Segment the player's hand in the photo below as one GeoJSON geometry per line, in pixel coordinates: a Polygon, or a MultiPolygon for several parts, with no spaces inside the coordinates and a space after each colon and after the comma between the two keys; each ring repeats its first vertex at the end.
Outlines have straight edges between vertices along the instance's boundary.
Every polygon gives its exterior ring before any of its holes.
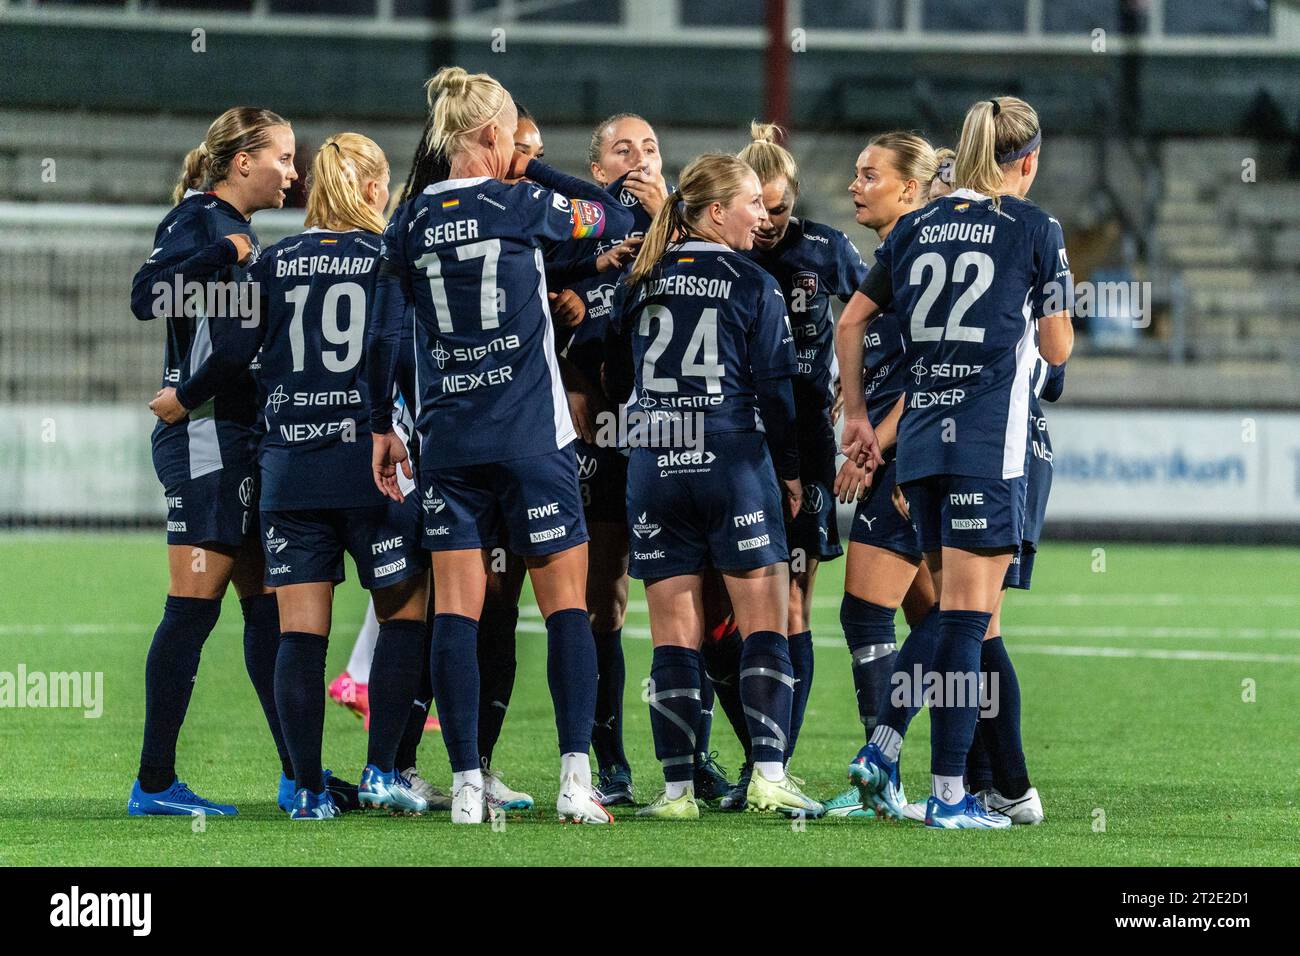
{"type": "Polygon", "coordinates": [[[403,475],[408,479],[413,479],[408,453],[405,446],[394,430],[386,433],[372,433],[373,444],[372,457],[372,472],[377,487],[385,496],[397,502],[403,502],[405,497],[400,488],[397,476],[397,467],[401,467],[403,475]]]}
{"type": "Polygon", "coordinates": [[[892,500],[895,507],[899,514],[906,520],[910,521],[910,508],[905,496],[899,486],[895,485],[892,495],[892,500]]]}
{"type": "Polygon", "coordinates": [[[624,187],[636,198],[651,217],[655,216],[663,206],[668,196],[667,184],[661,175],[653,176],[642,167],[629,172],[624,181],[624,187]]]}
{"type": "Polygon", "coordinates": [[[866,417],[846,417],[844,428],[841,437],[841,450],[850,460],[869,471],[873,471],[879,465],[884,463],[874,430],[866,417]]]}
{"type": "Polygon", "coordinates": [[[834,381],[833,396],[833,400],[830,412],[830,419],[832,427],[837,424],[844,408],[844,400],[842,386],[838,378],[834,381]]]}
{"type": "Polygon", "coordinates": [[[571,289],[565,289],[558,293],[548,293],[548,300],[553,318],[559,327],[566,329],[572,329],[582,324],[586,316],[586,308],[580,296],[571,289]]]}
{"type": "Polygon", "coordinates": [[[596,267],[598,272],[602,272],[612,269],[617,270],[621,269],[636,256],[644,237],[637,236],[624,239],[621,243],[597,257],[596,267]]]}
{"type": "Polygon", "coordinates": [[[176,389],[172,387],[165,387],[158,391],[148,407],[163,423],[174,424],[185,418],[190,412],[176,398],[176,389]]]}
{"type": "Polygon", "coordinates": [[[870,472],[850,460],[846,460],[841,466],[833,484],[833,490],[839,502],[845,504],[862,500],[866,495],[871,485],[872,476],[870,472]]]}
{"type": "Polygon", "coordinates": [[[237,251],[237,264],[244,265],[251,256],[253,251],[253,246],[251,241],[246,235],[237,233],[225,236],[235,247],[237,251]]]}
{"type": "Polygon", "coordinates": [[[792,521],[799,513],[802,500],[802,485],[799,479],[779,479],[783,500],[783,508],[786,522],[792,521]]]}
{"type": "Polygon", "coordinates": [[[583,441],[592,445],[596,444],[596,416],[606,409],[606,402],[596,389],[585,386],[572,388],[566,387],[566,394],[575,428],[583,441]]]}

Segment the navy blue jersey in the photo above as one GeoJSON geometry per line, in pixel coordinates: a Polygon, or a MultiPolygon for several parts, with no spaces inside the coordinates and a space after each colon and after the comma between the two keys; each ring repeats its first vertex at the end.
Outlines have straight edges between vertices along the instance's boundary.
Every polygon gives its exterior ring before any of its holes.
{"type": "Polygon", "coordinates": [[[906,389],[909,370],[904,360],[907,349],[906,337],[898,315],[891,308],[877,312],[870,320],[865,333],[864,352],[864,387],[869,421],[874,428],[880,424],[906,389]]]}
{"type": "Polygon", "coordinates": [[[845,234],[828,226],[807,220],[792,218],[781,241],[771,250],[761,250],[756,247],[747,254],[776,279],[786,299],[794,338],[798,367],[794,393],[801,422],[810,414],[821,414],[831,404],[832,365],[834,361],[834,322],[831,305],[832,295],[847,302],[869,271],[858,250],[845,234]]]}
{"type": "MultiPolygon", "coordinates": [[[[245,234],[253,245],[255,262],[259,244],[248,220],[229,203],[212,194],[190,191],[165,217],[156,231],[151,255],[134,277],[131,298],[132,311],[139,320],[166,318],[167,330],[162,386],[180,386],[198,368],[233,324],[227,318],[241,311],[240,284],[247,273],[237,264],[235,247],[223,237],[232,234],[245,234]]],[[[223,456],[236,444],[245,443],[257,424],[259,402],[252,374],[247,369],[228,378],[212,398],[175,425],[159,422],[154,429],[155,460],[164,483],[201,477],[223,467],[223,456]]]]}
{"type": "Polygon", "coordinates": [[[1054,463],[1048,423],[1040,401],[1055,401],[1063,391],[1065,372],[1065,366],[1050,366],[1039,355],[1035,362],[1031,377],[1030,412],[1030,440],[1024,538],[1036,544],[1040,536],[1052,483],[1054,463]]]}
{"type": "MultiPolygon", "coordinates": [[[[563,448],[576,437],[556,362],[541,246],[545,241],[603,234],[604,207],[588,200],[572,199],[531,182],[508,184],[481,176],[435,183],[397,211],[385,234],[383,265],[399,281],[406,300],[413,302],[421,467],[432,469],[518,460],[563,448]]],[[[376,334],[391,335],[390,316],[384,315],[376,334]]],[[[388,409],[376,406],[371,413],[386,420],[388,409]]]]}
{"type": "Polygon", "coordinates": [[[647,279],[633,287],[621,282],[615,297],[614,324],[624,337],[630,337],[633,375],[640,408],[657,415],[675,416],[690,412],[703,413],[704,434],[764,431],[756,383],[794,377],[797,367],[785,301],[775,279],[747,257],[719,243],[692,240],[670,249],[647,279]]]}
{"type": "Polygon", "coordinates": [[[990,198],[963,188],[900,220],[876,254],[880,269],[874,269],[863,287],[874,301],[903,315],[908,347],[907,401],[898,432],[898,483],[939,475],[1008,479],[1024,475],[1028,438],[1030,376],[1037,353],[1035,341],[1037,319],[1072,308],[1072,288],[1061,226],[1032,202],[1004,195],[999,209],[990,198]]]}

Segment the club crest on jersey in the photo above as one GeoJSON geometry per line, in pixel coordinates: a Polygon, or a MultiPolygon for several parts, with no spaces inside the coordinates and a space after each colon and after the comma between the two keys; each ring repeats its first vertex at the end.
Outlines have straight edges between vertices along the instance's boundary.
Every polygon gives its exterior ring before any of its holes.
{"type": "Polygon", "coordinates": [[[287,545],[287,538],[277,535],[274,526],[271,526],[266,529],[265,538],[266,549],[270,553],[277,554],[284,550],[287,545]]]}
{"type": "Polygon", "coordinates": [[[446,503],[444,499],[435,496],[432,488],[428,488],[423,495],[422,508],[427,513],[438,513],[445,509],[446,503]]]}
{"type": "Polygon", "coordinates": [[[575,199],[572,203],[573,238],[578,239],[592,238],[600,234],[604,218],[603,209],[597,204],[585,200],[575,199]]]}
{"type": "Polygon", "coordinates": [[[587,480],[593,477],[596,473],[598,469],[598,460],[596,456],[588,456],[577,454],[578,474],[579,480],[587,480]]]}
{"type": "Polygon", "coordinates": [[[794,288],[802,290],[807,298],[812,298],[817,294],[818,288],[818,277],[816,273],[811,271],[801,271],[793,275],[792,280],[794,288]]]}
{"type": "Polygon", "coordinates": [[[647,513],[643,512],[638,516],[637,521],[633,526],[633,532],[636,538],[641,539],[649,539],[658,535],[661,530],[661,525],[647,522],[647,513]]]}
{"type": "Polygon", "coordinates": [[[266,407],[270,409],[273,414],[277,414],[281,406],[285,403],[289,401],[289,395],[285,392],[282,384],[276,386],[276,389],[268,395],[266,407]]]}

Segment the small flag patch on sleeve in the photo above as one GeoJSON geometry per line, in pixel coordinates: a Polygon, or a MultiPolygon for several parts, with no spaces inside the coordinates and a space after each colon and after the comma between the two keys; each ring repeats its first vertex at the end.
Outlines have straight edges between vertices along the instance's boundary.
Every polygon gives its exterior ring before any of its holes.
{"type": "Polygon", "coordinates": [[[445,209],[457,207],[460,203],[459,198],[451,198],[453,199],[444,200],[441,204],[441,208],[445,209]]]}
{"type": "Polygon", "coordinates": [[[595,203],[579,199],[575,199],[571,201],[572,208],[573,238],[580,239],[599,237],[603,230],[604,216],[602,207],[595,203]]]}

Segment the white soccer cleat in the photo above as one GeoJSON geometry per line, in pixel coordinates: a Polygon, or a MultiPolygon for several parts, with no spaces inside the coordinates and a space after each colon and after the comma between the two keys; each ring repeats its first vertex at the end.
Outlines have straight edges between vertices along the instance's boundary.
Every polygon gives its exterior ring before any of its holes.
{"type": "Polygon", "coordinates": [[[430,811],[447,811],[451,809],[452,802],[451,797],[422,778],[415,767],[410,767],[404,771],[402,775],[408,782],[411,791],[426,801],[430,811]]]}
{"type": "Polygon", "coordinates": [[[904,804],[902,812],[902,818],[906,820],[911,820],[924,823],[925,819],[927,801],[918,801],[904,804]]]}
{"type": "Polygon", "coordinates": [[[485,805],[483,788],[467,782],[462,784],[454,792],[451,803],[451,816],[453,824],[481,824],[485,818],[485,805]]]}
{"type": "Polygon", "coordinates": [[[495,809],[503,811],[522,810],[531,810],[534,804],[533,797],[529,794],[511,789],[494,770],[489,768],[482,771],[486,801],[495,809]]]}
{"type": "Polygon", "coordinates": [[[975,797],[990,810],[1008,816],[1014,825],[1036,825],[1043,822],[1045,816],[1040,797],[1036,788],[1031,787],[1020,797],[1014,799],[1005,797],[993,787],[980,791],[975,797]]]}
{"type": "Polygon", "coordinates": [[[557,800],[557,813],[560,821],[587,824],[613,824],[613,816],[597,801],[595,793],[589,782],[585,781],[576,773],[569,773],[562,779],[559,796],[557,800]]]}

